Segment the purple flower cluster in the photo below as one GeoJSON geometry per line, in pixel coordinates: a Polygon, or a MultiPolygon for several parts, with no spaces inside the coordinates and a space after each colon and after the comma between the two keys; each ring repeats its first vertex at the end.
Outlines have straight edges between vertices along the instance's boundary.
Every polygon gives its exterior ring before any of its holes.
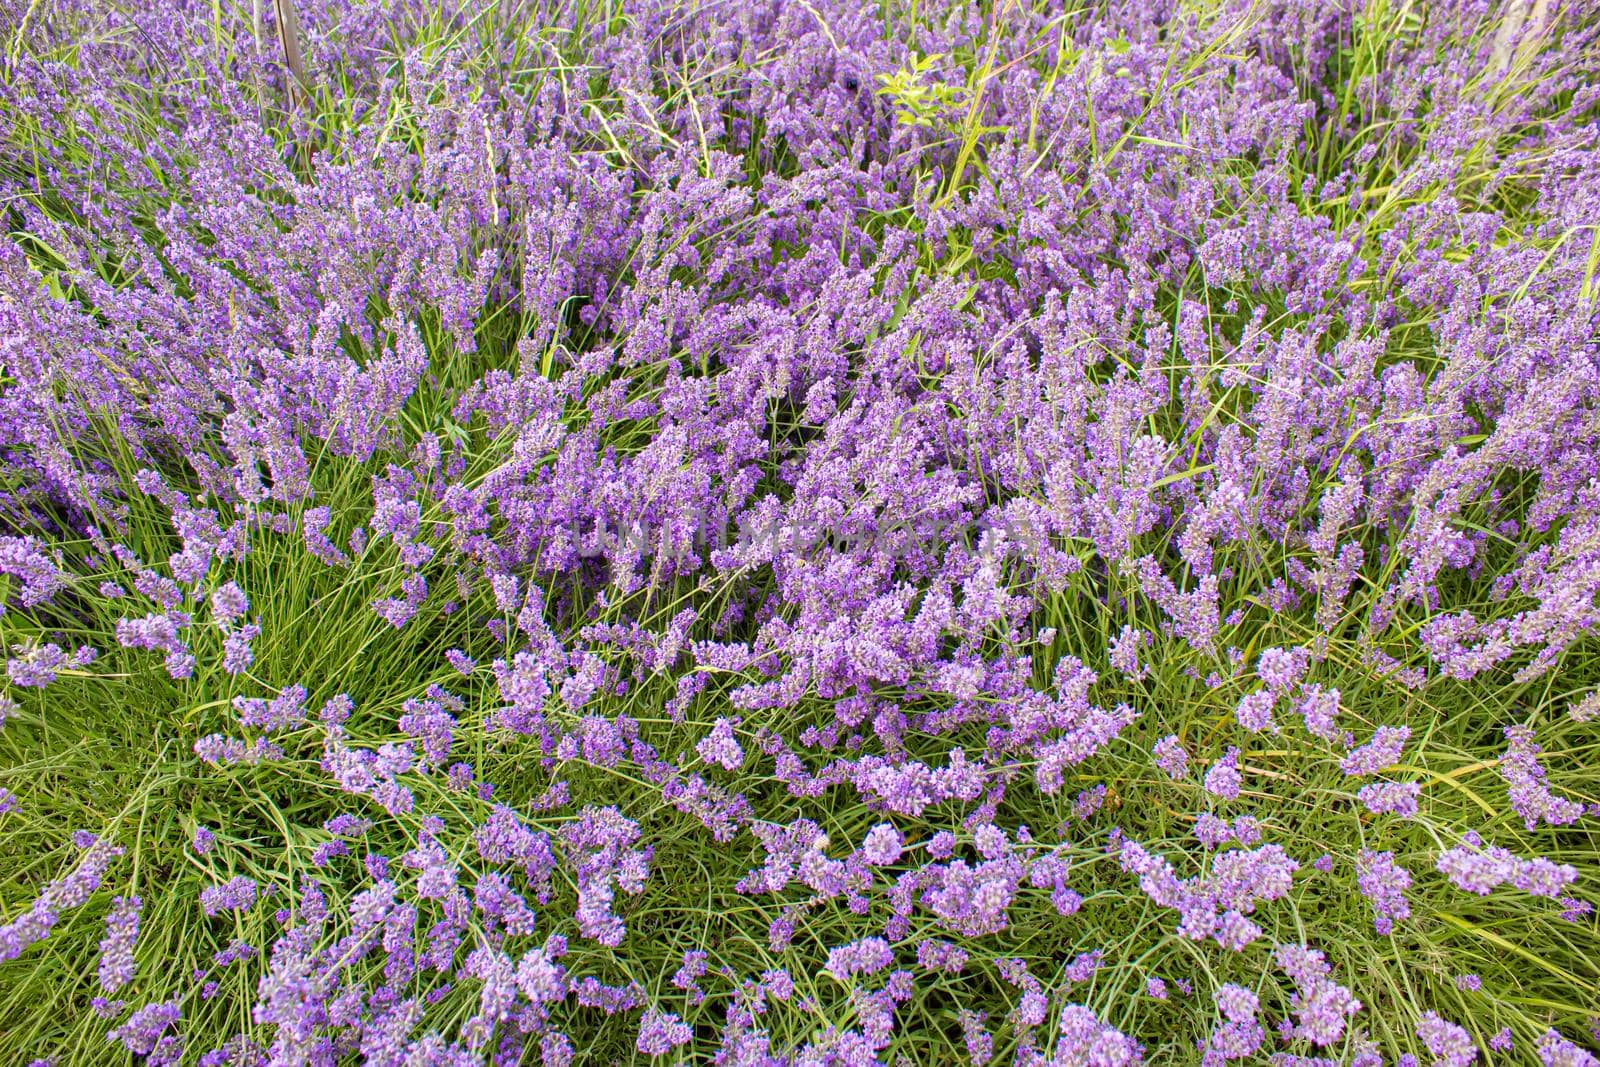
{"type": "Polygon", "coordinates": [[[1410,727],[1379,727],[1369,742],[1351,749],[1341,760],[1340,767],[1346,776],[1370,776],[1398,762],[1404,745],[1410,736],[1410,727]]]}
{"type": "Polygon", "coordinates": [[[1416,1027],[1417,1037],[1432,1056],[1432,1067],[1467,1067],[1477,1059],[1478,1051],[1470,1035],[1465,1029],[1444,1019],[1435,1012],[1426,1012],[1416,1027]]]}
{"type": "Polygon", "coordinates": [[[1294,944],[1277,946],[1274,956],[1279,968],[1289,976],[1295,990],[1289,999],[1297,1021],[1291,1032],[1319,1047],[1326,1047],[1339,1041],[1345,1033],[1348,1020],[1362,1010],[1362,1003],[1353,996],[1348,988],[1330,978],[1331,969],[1321,951],[1294,944]]]}
{"type": "Polygon", "coordinates": [[[1202,1063],[1207,1067],[1218,1067],[1230,1061],[1247,1059],[1258,1050],[1265,1038],[1265,1033],[1258,1019],[1259,999],[1253,992],[1235,984],[1226,983],[1216,987],[1214,999],[1222,1020],[1201,1045],[1202,1063]]]}
{"type": "Polygon", "coordinates": [[[14,918],[0,926],[0,962],[14,960],[33,944],[46,938],[65,912],[84,905],[103,882],[113,862],[123,854],[124,849],[96,836],[79,831],[73,843],[82,852],[73,871],[48,883],[41,894],[24,910],[14,918]]]}
{"type": "MultiPolygon", "coordinates": [[[[104,895],[95,1038],[149,1064],[576,1064],[626,1054],[769,1067],[1008,1059],[1021,1067],[1119,1067],[1196,1048],[1204,1065],[1382,1063],[1382,1053],[1476,1062],[1474,1026],[1437,1011],[1521,979],[1411,944],[1450,929],[1549,934],[1594,948],[1584,736],[1600,708],[1580,652],[1600,631],[1600,345],[1595,340],[1600,22],[1580,3],[1431,0],[1392,11],[1308,0],[1086,4],[760,0],[492,5],[491,18],[411,0],[0,2],[0,619],[6,744],[45,746],[62,733],[57,707],[146,708],[180,739],[193,831],[108,887],[126,815],[65,872],[5,879],[0,965],[81,924],[62,919],[104,895]],[[233,938],[189,979],[134,962],[158,921],[233,938]],[[1407,982],[1374,982],[1334,949],[1344,938],[1389,938],[1407,982]],[[1415,1026],[1370,1026],[1361,1000],[1387,1008],[1399,989],[1415,1026]],[[1544,705],[1501,713],[1544,687],[1569,715],[1551,723],[1544,705]],[[1521,908],[1525,924],[1458,915],[1459,906],[1521,908]]],[[[1543,1027],[1580,1025],[1559,968],[1535,975],[1517,1003],[1528,1054],[1543,1027]]],[[[1536,1045],[1548,1067],[1594,1063],[1589,1047],[1552,1029],[1536,1045]]],[[[0,789],[6,828],[57,802],[0,789]]]]}
{"type": "Polygon", "coordinates": [[[1158,741],[1153,750],[1154,764],[1172,780],[1179,780],[1185,776],[1188,768],[1189,756],[1176,735],[1169,735],[1158,741]]]}
{"type": "Polygon", "coordinates": [[[640,829],[636,823],[626,818],[615,808],[588,807],[581,812],[578,820],[563,827],[559,838],[568,852],[570,865],[577,882],[577,921],[582,935],[613,947],[621,943],[625,926],[612,910],[615,890],[634,895],[640,893],[648,876],[652,848],[631,848],[640,838],[640,829]]]}
{"type": "Polygon", "coordinates": [[[1439,852],[1436,868],[1461,890],[1485,896],[1503,884],[1510,883],[1518,889],[1536,896],[1557,897],[1579,877],[1573,865],[1555,863],[1544,857],[1523,859],[1498,846],[1486,846],[1474,831],[1465,836],[1465,843],[1439,852]]]}
{"type": "Polygon", "coordinates": [[[880,937],[871,937],[834,948],[829,951],[825,972],[836,980],[846,983],[857,974],[871,975],[883,970],[893,962],[894,954],[888,943],[880,937]]]}
{"type": "Polygon", "coordinates": [[[1110,1025],[1103,1023],[1087,1008],[1070,1004],[1062,1009],[1057,1043],[1053,1055],[1044,1062],[1050,1067],[1132,1067],[1143,1062],[1143,1050],[1136,1042],[1110,1025]]]}
{"type": "Polygon", "coordinates": [[[237,876],[224,883],[208,887],[200,892],[200,903],[205,914],[210,917],[225,912],[247,911],[257,900],[257,886],[254,880],[246,876],[237,876]]]}
{"type": "Polygon", "coordinates": [[[106,933],[100,944],[100,955],[98,972],[101,989],[107,994],[112,994],[132,980],[137,966],[134,957],[134,949],[139,929],[142,901],[138,896],[128,897],[116,896],[106,919],[106,933]]]}
{"type": "Polygon", "coordinates": [[[1414,818],[1418,814],[1421,784],[1414,782],[1378,782],[1363,786],[1358,793],[1358,799],[1372,814],[1392,814],[1404,819],[1414,818]]]}
{"type": "Polygon", "coordinates": [[[1553,794],[1546,783],[1547,774],[1537,759],[1541,749],[1534,741],[1533,731],[1524,725],[1505,728],[1507,748],[1500,761],[1500,772],[1508,786],[1510,805],[1523,819],[1527,829],[1531,830],[1542,823],[1557,826],[1575,823],[1584,815],[1583,804],[1553,794]]]}
{"type": "Polygon", "coordinates": [[[1210,939],[1237,953],[1262,935],[1261,927],[1248,918],[1261,903],[1277,900],[1289,892],[1298,865],[1279,845],[1269,844],[1253,849],[1222,852],[1212,860],[1210,873],[1186,879],[1178,877],[1171,862],[1153,854],[1135,842],[1123,840],[1118,844],[1118,858],[1123,869],[1138,876],[1140,888],[1155,904],[1180,911],[1178,933],[1194,940],[1210,939]]]}
{"type": "Polygon", "coordinates": [[[692,1039],[692,1030],[681,1021],[677,1015],[652,1008],[644,1013],[640,1023],[636,1046],[640,1053],[652,1056],[662,1055],[692,1039]]]}
{"type": "Polygon", "coordinates": [[[1374,924],[1378,934],[1392,933],[1395,921],[1410,918],[1411,911],[1405,893],[1413,884],[1409,871],[1395,863],[1393,853],[1364,850],[1357,861],[1357,884],[1361,893],[1371,904],[1376,914],[1374,924]]]}
{"type": "Polygon", "coordinates": [[[177,1062],[182,1050],[181,1042],[175,1042],[171,1036],[162,1036],[182,1018],[181,1010],[175,1002],[161,1002],[147,1005],[137,1010],[123,1024],[107,1033],[109,1039],[120,1043],[129,1052],[146,1057],[145,1062],[153,1064],[169,1064],[177,1062]]]}

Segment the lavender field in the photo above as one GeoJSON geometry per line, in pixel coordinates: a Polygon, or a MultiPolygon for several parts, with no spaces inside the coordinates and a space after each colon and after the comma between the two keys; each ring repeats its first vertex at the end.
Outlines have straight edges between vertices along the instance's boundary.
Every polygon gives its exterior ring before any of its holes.
{"type": "Polygon", "coordinates": [[[310,1065],[1127,1066],[1600,1067],[1600,2],[1579,0],[0,0],[0,1065],[310,1065]]]}

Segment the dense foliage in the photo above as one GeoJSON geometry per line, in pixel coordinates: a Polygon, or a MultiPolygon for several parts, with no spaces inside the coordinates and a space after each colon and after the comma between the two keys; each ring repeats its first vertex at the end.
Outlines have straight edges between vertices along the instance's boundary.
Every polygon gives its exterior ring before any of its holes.
{"type": "Polygon", "coordinates": [[[1585,0],[1086,0],[501,0],[487,5],[375,0],[0,0],[0,642],[0,1060],[233,1065],[699,1062],[733,1065],[987,1064],[1587,1064],[1600,1046],[1600,891],[1600,10],[1585,0]]]}

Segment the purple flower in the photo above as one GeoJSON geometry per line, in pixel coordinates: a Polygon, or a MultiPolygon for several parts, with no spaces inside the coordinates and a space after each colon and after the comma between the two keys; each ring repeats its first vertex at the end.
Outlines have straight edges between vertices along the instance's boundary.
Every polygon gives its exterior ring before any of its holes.
{"type": "Polygon", "coordinates": [[[1546,773],[1537,758],[1542,750],[1535,742],[1532,729],[1524,726],[1509,726],[1504,732],[1509,744],[1500,761],[1500,772],[1508,786],[1509,799],[1513,808],[1523,819],[1527,829],[1532,830],[1541,823],[1556,826],[1566,825],[1577,822],[1584,814],[1584,806],[1577,802],[1556,796],[1546,784],[1546,773]]]}
{"type": "Polygon", "coordinates": [[[991,823],[985,823],[973,829],[973,844],[975,849],[983,859],[991,861],[998,860],[1009,852],[1010,844],[1005,831],[991,823]]]}
{"type": "Polygon", "coordinates": [[[930,837],[926,846],[927,852],[930,858],[936,860],[946,860],[953,854],[956,843],[956,836],[947,830],[940,830],[930,837]]]}
{"type": "Polygon", "coordinates": [[[1339,706],[1340,694],[1337,689],[1325,690],[1316,685],[1307,685],[1304,690],[1299,710],[1307,729],[1312,735],[1331,742],[1338,736],[1336,722],[1339,706]]]}
{"type": "Polygon", "coordinates": [[[75,831],[72,842],[82,853],[75,868],[69,873],[50,882],[28,908],[0,927],[0,963],[15,959],[27,948],[47,937],[65,911],[82,906],[99,887],[112,862],[123,853],[123,849],[85,831],[75,831]]]}
{"type": "Polygon", "coordinates": [[[1218,987],[1213,994],[1216,1005],[1223,1018],[1202,1045],[1203,1062],[1209,1065],[1247,1059],[1255,1053],[1265,1038],[1265,1033],[1258,1020],[1259,1000],[1253,992],[1235,984],[1227,983],[1218,987]]]}
{"type": "Polygon", "coordinates": [[[1260,936],[1260,928],[1247,918],[1261,902],[1279,899],[1289,891],[1297,865],[1278,845],[1267,845],[1251,850],[1220,853],[1212,863],[1210,873],[1187,879],[1179,878],[1170,862],[1151,853],[1135,842],[1123,840],[1119,847],[1119,861],[1124,870],[1139,876],[1140,889],[1156,904],[1179,911],[1178,933],[1195,940],[1210,939],[1237,952],[1260,936]]]}
{"type": "Polygon", "coordinates": [[[1132,681],[1139,681],[1148,676],[1148,669],[1139,661],[1139,649],[1150,642],[1149,634],[1125,624],[1117,637],[1112,639],[1108,647],[1109,656],[1112,667],[1132,681]]]}
{"type": "Polygon", "coordinates": [[[1405,894],[1412,881],[1410,873],[1395,863],[1393,853],[1363,850],[1357,861],[1358,887],[1363,896],[1371,903],[1376,914],[1374,924],[1378,933],[1387,935],[1392,931],[1394,921],[1408,919],[1411,913],[1405,894]]]}
{"type": "Polygon", "coordinates": [[[709,955],[701,950],[687,950],[683,956],[681,965],[671,978],[673,987],[689,991],[691,1003],[699,1003],[704,1000],[705,994],[699,987],[698,982],[707,972],[709,955]]]}
{"type": "Polygon", "coordinates": [[[1268,648],[1261,653],[1257,665],[1256,674],[1274,695],[1286,692],[1300,680],[1307,667],[1307,658],[1303,649],[1268,648]]]}
{"type": "Polygon", "coordinates": [[[544,1035],[540,1040],[540,1059],[541,1067],[569,1067],[576,1057],[576,1051],[571,1040],[565,1033],[554,1031],[544,1035]]]}
{"type": "Polygon", "coordinates": [[[134,1012],[124,1023],[107,1034],[109,1040],[121,1043],[126,1050],[137,1055],[147,1056],[154,1052],[163,1034],[183,1017],[176,1002],[162,1002],[148,1005],[134,1012]]]}
{"type": "Polygon", "coordinates": [[[1333,981],[1323,953],[1303,945],[1286,944],[1277,946],[1274,955],[1279,967],[1290,977],[1297,990],[1289,999],[1298,1021],[1292,1028],[1292,1034],[1324,1048],[1340,1040],[1344,1034],[1348,1019],[1361,1011],[1363,1005],[1346,987],[1333,981]]]}
{"type": "Polygon", "coordinates": [[[256,698],[234,697],[233,704],[242,725],[270,731],[292,730],[304,722],[306,711],[305,704],[308,694],[304,686],[292,685],[270,700],[256,698]]]}
{"type": "Polygon", "coordinates": [[[919,966],[931,971],[941,971],[957,975],[962,971],[969,957],[969,953],[953,943],[939,939],[931,938],[919,942],[917,946],[917,957],[919,966]]]}
{"type": "Polygon", "coordinates": [[[99,946],[100,954],[98,973],[101,989],[108,994],[114,993],[133,979],[136,968],[134,946],[138,935],[142,902],[138,896],[125,897],[117,895],[106,918],[106,933],[99,946]]]}
{"type": "Polygon", "coordinates": [[[1358,793],[1358,799],[1373,814],[1393,814],[1404,819],[1414,818],[1418,811],[1418,799],[1421,793],[1421,784],[1414,782],[1401,783],[1391,782],[1378,782],[1363,786],[1358,793]]]}
{"type": "Polygon", "coordinates": [[[893,962],[894,954],[887,941],[878,937],[868,937],[857,941],[838,946],[830,950],[824,971],[837,981],[846,982],[855,975],[870,975],[882,970],[893,962]]]}
{"type": "Polygon", "coordinates": [[[962,1030],[963,1040],[969,1061],[975,1067],[982,1067],[990,1061],[993,1055],[993,1036],[982,1026],[987,1018],[987,1014],[974,1012],[968,1009],[957,1009],[957,1020],[962,1030]]]}
{"type": "Polygon", "coordinates": [[[1563,1036],[1554,1029],[1549,1029],[1540,1039],[1538,1047],[1540,1062],[1546,1067],[1596,1067],[1600,1060],[1592,1053],[1563,1036]]]}
{"type": "Polygon", "coordinates": [[[1174,780],[1182,779],[1187,772],[1189,755],[1180,744],[1177,735],[1168,735],[1157,742],[1153,750],[1156,766],[1174,780]]]}
{"type": "Polygon", "coordinates": [[[1222,758],[1216,761],[1206,773],[1204,779],[1204,789],[1213,795],[1229,800],[1236,800],[1240,795],[1242,779],[1238,766],[1239,749],[1235,746],[1230,746],[1222,758]]]}
{"type": "Polygon", "coordinates": [[[236,583],[229,581],[212,592],[210,599],[211,611],[213,619],[219,627],[228,628],[249,611],[249,603],[244,593],[236,583]]]}
{"type": "Polygon", "coordinates": [[[1022,996],[1015,1011],[1015,1020],[1020,1027],[1035,1027],[1043,1025],[1046,1020],[1048,1012],[1048,1000],[1041,991],[1030,990],[1022,996]]]}
{"type": "Polygon", "coordinates": [[[1099,950],[1095,950],[1079,954],[1063,968],[1063,980],[1069,984],[1077,984],[1088,980],[1103,965],[1103,953],[1099,950]]]}
{"type": "Polygon", "coordinates": [[[60,562],[59,551],[53,556],[32,536],[0,536],[0,573],[8,576],[17,583],[17,601],[25,607],[32,607],[49,600],[66,585],[66,577],[58,566],[60,562]]]}
{"type": "Polygon", "coordinates": [[[530,1003],[537,1005],[555,1003],[565,998],[568,990],[565,967],[556,963],[546,950],[537,948],[525,953],[517,965],[515,980],[517,988],[530,1003]]]}
{"type": "Polygon", "coordinates": [[[1052,1063],[1055,1067],[1131,1067],[1142,1062],[1142,1048],[1135,1041],[1113,1027],[1100,1022],[1090,1010],[1082,1006],[1069,1004],[1061,1010],[1059,1034],[1052,1063]]]}
{"type": "Polygon", "coordinates": [[[1501,885],[1510,882],[1523,891],[1539,896],[1556,897],[1577,879],[1577,870],[1570,865],[1554,863],[1542,857],[1524,861],[1501,847],[1481,847],[1471,843],[1440,852],[1435,867],[1462,890],[1485,896],[1501,885]]]}
{"type": "Polygon", "coordinates": [[[733,732],[735,721],[719,717],[714,724],[711,733],[697,744],[696,750],[705,763],[718,765],[727,770],[737,770],[743,763],[744,753],[733,732]]]}
{"type": "Polygon", "coordinates": [[[1214,995],[1215,1003],[1225,1019],[1234,1022],[1248,1022],[1254,1020],[1259,1010],[1259,1001],[1254,993],[1238,985],[1227,983],[1218,987],[1214,995]]]}
{"type": "Polygon", "coordinates": [[[1399,759],[1404,745],[1410,735],[1410,727],[1378,727],[1372,740],[1366,744],[1350,750],[1342,760],[1340,766],[1346,776],[1369,776],[1395,764],[1399,759]]]}
{"type": "Polygon", "coordinates": [[[901,856],[904,845],[902,836],[890,823],[880,823],[873,827],[866,836],[860,849],[860,855],[866,863],[876,866],[884,866],[896,863],[901,856]]]}
{"type": "Polygon", "coordinates": [[[692,1031],[689,1026],[683,1023],[676,1014],[661,1011],[653,1006],[642,1016],[635,1047],[642,1054],[656,1056],[665,1054],[673,1048],[688,1042],[692,1037],[692,1031]]]}
{"type": "Polygon", "coordinates": [[[1248,695],[1241,699],[1235,711],[1235,719],[1241,727],[1252,733],[1265,731],[1276,733],[1278,729],[1273,719],[1273,710],[1277,700],[1273,693],[1263,690],[1248,695]]]}
{"type": "Polygon", "coordinates": [[[237,876],[222,884],[207,887],[200,893],[200,903],[205,914],[209,917],[227,911],[246,911],[255,903],[257,896],[257,885],[253,879],[243,875],[237,876]]]}
{"type": "Polygon", "coordinates": [[[1417,1037],[1432,1055],[1434,1067],[1467,1067],[1477,1059],[1477,1050],[1470,1035],[1463,1028],[1447,1021],[1434,1012],[1430,1011],[1424,1013],[1416,1028],[1417,1037]]]}

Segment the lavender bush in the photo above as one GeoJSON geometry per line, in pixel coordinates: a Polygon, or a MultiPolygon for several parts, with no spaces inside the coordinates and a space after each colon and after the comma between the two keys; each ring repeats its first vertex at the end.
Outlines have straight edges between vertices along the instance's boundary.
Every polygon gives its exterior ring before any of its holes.
{"type": "Polygon", "coordinates": [[[1600,642],[1600,9],[1584,0],[981,0],[497,0],[486,5],[377,0],[0,0],[0,642],[0,1060],[21,1064],[373,1065],[711,1063],[733,1067],[983,1063],[1062,1066],[1600,1064],[1600,642]]]}

